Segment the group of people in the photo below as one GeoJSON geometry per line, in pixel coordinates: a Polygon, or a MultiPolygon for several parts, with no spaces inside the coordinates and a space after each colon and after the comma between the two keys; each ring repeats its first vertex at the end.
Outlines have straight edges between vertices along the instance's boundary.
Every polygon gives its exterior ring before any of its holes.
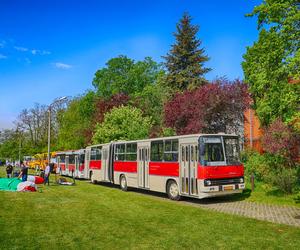
{"type": "MultiPolygon", "coordinates": [[[[21,169],[19,175],[16,177],[21,178],[22,178],[22,182],[27,181],[28,173],[28,166],[26,166],[22,161],[20,164],[21,169]]],[[[48,164],[45,169],[42,175],[44,176],[42,176],[44,179],[44,185],[47,184],[49,185],[49,180],[51,171],[50,164],[48,164]]],[[[8,166],[7,164],[6,170],[7,178],[12,178],[13,172],[13,167],[10,163],[8,166]]]]}

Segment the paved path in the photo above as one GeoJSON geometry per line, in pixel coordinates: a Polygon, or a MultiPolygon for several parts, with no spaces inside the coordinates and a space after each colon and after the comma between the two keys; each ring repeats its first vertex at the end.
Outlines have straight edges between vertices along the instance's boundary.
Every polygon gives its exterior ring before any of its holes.
{"type": "MultiPolygon", "coordinates": [[[[183,198],[183,200],[179,202],[194,206],[225,213],[242,216],[259,220],[288,225],[300,227],[300,208],[289,206],[284,206],[268,204],[262,204],[253,202],[245,201],[238,201],[222,200],[222,197],[218,198],[206,199],[201,200],[189,198],[183,198]]],[[[140,190],[138,190],[139,193],[144,194],[150,194],[160,199],[168,199],[165,194],[140,190]]]]}
{"type": "MultiPolygon", "coordinates": [[[[193,204],[202,208],[231,214],[238,215],[246,217],[253,218],[260,220],[269,221],[275,223],[285,224],[300,227],[300,209],[295,207],[282,206],[267,204],[260,204],[252,202],[243,201],[223,202],[212,202],[207,201],[203,202],[192,202],[193,204]]],[[[185,201],[189,204],[191,202],[185,201]]]]}

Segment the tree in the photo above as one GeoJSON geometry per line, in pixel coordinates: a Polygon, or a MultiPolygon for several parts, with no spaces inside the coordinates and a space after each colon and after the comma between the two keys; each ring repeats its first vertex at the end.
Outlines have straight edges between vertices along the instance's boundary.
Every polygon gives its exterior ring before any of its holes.
{"type": "Polygon", "coordinates": [[[298,155],[298,145],[300,145],[299,139],[292,130],[279,119],[277,119],[267,128],[263,136],[262,141],[263,147],[266,152],[273,155],[278,155],[284,158],[288,165],[294,165],[295,163],[294,161],[298,155]]]}
{"type": "Polygon", "coordinates": [[[95,92],[90,91],[85,94],[81,96],[75,98],[71,100],[66,110],[60,112],[58,117],[59,123],[58,145],[56,145],[56,148],[61,149],[76,149],[84,147],[91,142],[91,136],[92,132],[90,132],[92,125],[92,120],[94,115],[95,109],[95,92]]]}
{"type": "Polygon", "coordinates": [[[211,84],[207,84],[199,88],[192,91],[186,91],[183,93],[179,93],[172,98],[165,106],[165,125],[168,127],[174,128],[178,134],[207,133],[213,133],[224,132],[241,134],[243,132],[240,129],[243,122],[243,112],[248,106],[249,98],[246,85],[239,81],[229,82],[223,79],[221,79],[211,84]]]}
{"type": "Polygon", "coordinates": [[[258,16],[258,21],[259,39],[250,47],[248,47],[242,64],[245,76],[245,80],[248,85],[254,102],[253,106],[257,113],[262,125],[268,125],[280,116],[286,123],[300,116],[298,109],[300,102],[300,93],[299,84],[289,84],[289,79],[300,79],[300,27],[299,23],[300,17],[299,4],[299,0],[265,0],[262,4],[254,8],[253,12],[247,16],[258,16]]]}
{"type": "Polygon", "coordinates": [[[33,147],[41,149],[43,146],[47,145],[47,137],[48,121],[47,116],[48,118],[47,106],[38,104],[39,103],[35,103],[34,107],[30,109],[25,109],[21,111],[16,122],[18,128],[20,128],[25,131],[28,131],[30,137],[28,138],[31,145],[33,147]]]}
{"type": "Polygon", "coordinates": [[[8,159],[17,160],[19,157],[20,136],[20,132],[19,134],[16,130],[10,129],[5,129],[7,130],[0,131],[0,158],[3,159],[8,159]]]}
{"type": "Polygon", "coordinates": [[[96,89],[99,96],[103,98],[107,99],[114,95],[118,94],[122,94],[129,95],[142,91],[145,86],[152,84],[154,84],[157,79],[163,72],[160,65],[154,61],[149,57],[147,57],[142,61],[135,62],[131,59],[125,56],[119,56],[111,59],[106,63],[106,67],[98,70],[95,74],[95,76],[93,80],[93,84],[96,89]]]}
{"type": "Polygon", "coordinates": [[[133,107],[127,106],[122,106],[117,108],[113,108],[110,112],[105,114],[103,123],[98,123],[96,126],[95,133],[93,137],[93,143],[97,144],[100,143],[106,143],[115,140],[133,140],[146,138],[149,136],[149,132],[152,125],[152,121],[150,117],[144,117],[141,110],[133,107]]]}
{"type": "Polygon", "coordinates": [[[156,126],[160,127],[162,126],[163,114],[163,110],[164,104],[167,100],[169,96],[169,91],[163,85],[158,83],[158,84],[149,85],[145,86],[143,90],[141,92],[137,92],[136,94],[132,96],[130,103],[134,106],[142,110],[144,115],[147,116],[151,116],[153,120],[153,125],[156,126]]]}
{"type": "Polygon", "coordinates": [[[176,26],[177,30],[174,34],[176,39],[176,43],[172,47],[169,53],[163,58],[166,60],[165,65],[167,67],[168,71],[166,82],[166,84],[176,91],[183,91],[187,89],[193,89],[197,87],[201,86],[206,83],[204,76],[210,69],[204,67],[204,63],[210,59],[205,55],[204,56],[205,50],[202,48],[200,48],[201,42],[196,36],[197,32],[199,31],[199,27],[196,25],[192,25],[191,22],[192,18],[186,13],[184,13],[183,17],[176,26]]]}
{"type": "Polygon", "coordinates": [[[265,151],[264,158],[265,158],[264,162],[267,163],[268,168],[268,172],[263,177],[266,182],[271,184],[275,186],[285,193],[289,194],[293,193],[294,189],[299,181],[299,171],[297,167],[296,161],[295,161],[299,154],[299,148],[300,143],[299,138],[294,132],[291,128],[284,123],[279,118],[271,123],[270,126],[266,129],[264,134],[262,138],[262,144],[265,151]]]}
{"type": "Polygon", "coordinates": [[[119,93],[120,94],[115,94],[108,99],[105,99],[101,97],[96,99],[94,116],[93,119],[93,124],[102,123],[104,119],[105,114],[109,112],[115,107],[119,107],[123,105],[126,106],[128,103],[130,99],[130,97],[129,96],[125,94],[119,93]]]}

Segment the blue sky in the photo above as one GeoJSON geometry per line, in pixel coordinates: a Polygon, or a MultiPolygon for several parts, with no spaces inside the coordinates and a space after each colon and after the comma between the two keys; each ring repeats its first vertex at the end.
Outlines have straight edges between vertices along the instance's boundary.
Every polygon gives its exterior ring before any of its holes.
{"type": "Polygon", "coordinates": [[[49,104],[57,97],[66,96],[75,96],[83,93],[88,89],[92,89],[92,81],[95,71],[104,66],[109,59],[122,54],[141,61],[145,56],[150,56],[157,61],[162,61],[161,57],[167,53],[174,41],[173,33],[177,22],[181,17],[184,11],[188,11],[193,18],[193,24],[197,24],[201,27],[198,35],[210,59],[207,66],[213,69],[206,77],[211,80],[219,76],[226,76],[230,79],[238,78],[243,79],[243,74],[241,66],[242,56],[245,52],[246,46],[250,46],[257,39],[256,22],[254,18],[245,18],[245,14],[251,12],[254,6],[260,4],[258,0],[152,0],[101,1],[83,0],[37,1],[0,0],[0,129],[13,127],[13,123],[22,109],[33,107],[34,103],[49,104]]]}

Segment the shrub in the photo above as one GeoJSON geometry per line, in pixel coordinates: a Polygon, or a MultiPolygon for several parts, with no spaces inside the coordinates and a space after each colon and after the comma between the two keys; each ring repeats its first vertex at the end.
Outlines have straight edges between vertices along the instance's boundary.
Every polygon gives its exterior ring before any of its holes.
{"type": "Polygon", "coordinates": [[[295,164],[293,160],[297,157],[297,153],[296,149],[299,142],[295,133],[286,125],[279,119],[277,119],[267,128],[263,137],[262,140],[263,149],[268,153],[278,158],[279,156],[287,162],[283,166],[291,166],[295,164]]]}
{"type": "Polygon", "coordinates": [[[268,178],[268,182],[275,186],[280,190],[287,194],[292,194],[296,186],[298,178],[297,177],[297,170],[295,169],[289,168],[285,168],[283,167],[269,173],[267,177],[268,178]]]}
{"type": "Polygon", "coordinates": [[[249,150],[241,152],[241,160],[243,161],[245,168],[245,175],[250,176],[253,172],[257,181],[263,181],[267,185],[272,186],[277,188],[281,191],[287,194],[293,193],[299,186],[299,182],[300,170],[299,166],[293,167],[286,167],[286,159],[282,156],[278,154],[274,154],[266,153],[261,155],[257,152],[249,150]]]}
{"type": "Polygon", "coordinates": [[[245,176],[250,176],[253,172],[254,174],[256,179],[262,181],[266,181],[266,177],[269,176],[271,169],[267,161],[265,156],[258,153],[259,152],[251,151],[244,151],[242,154],[242,159],[244,163],[245,169],[245,176]]]}

